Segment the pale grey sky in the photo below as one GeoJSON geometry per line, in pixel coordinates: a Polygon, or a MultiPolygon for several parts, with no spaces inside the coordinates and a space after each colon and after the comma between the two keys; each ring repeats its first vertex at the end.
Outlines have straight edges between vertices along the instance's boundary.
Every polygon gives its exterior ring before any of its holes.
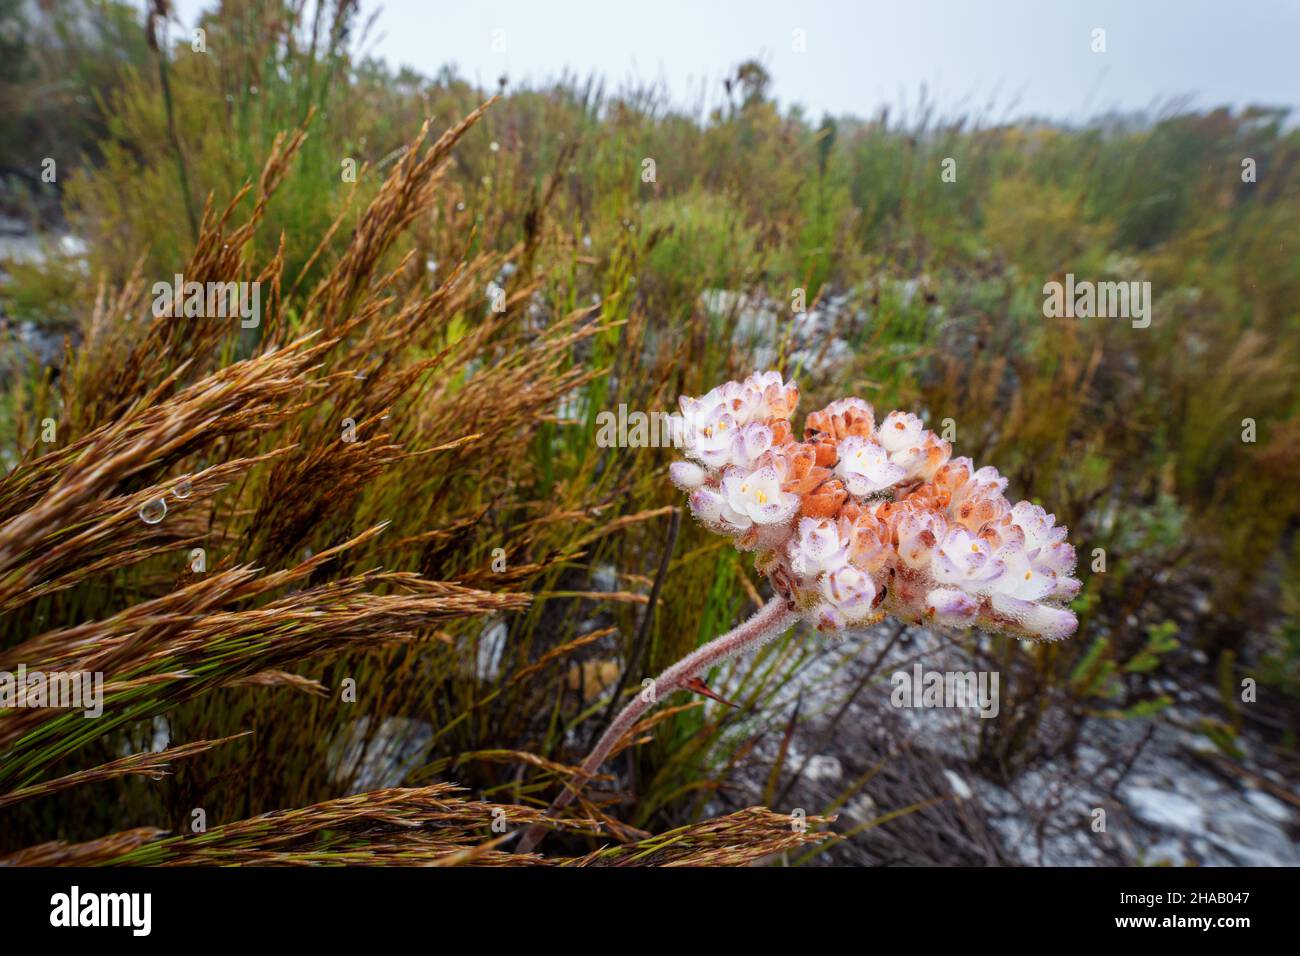
{"type": "MultiPolygon", "coordinates": [[[[871,115],[883,104],[914,111],[923,85],[942,114],[975,113],[995,120],[1030,115],[1056,120],[1078,120],[1115,109],[1144,110],[1176,100],[1200,107],[1254,104],[1300,107],[1300,78],[1295,47],[1300,37],[1300,3],[1292,0],[788,0],[374,0],[363,0],[363,11],[382,10],[369,49],[394,65],[409,65],[428,75],[453,62],[464,77],[492,87],[503,72],[513,82],[552,79],[566,68],[582,76],[596,72],[614,89],[627,81],[662,81],[679,104],[716,103],[722,78],[739,62],[757,56],[773,75],[773,93],[782,104],[801,103],[813,117],[825,112],[871,115]],[[1105,53],[1092,53],[1093,29],[1105,29],[1105,53]],[[806,52],[794,51],[795,30],[804,30],[806,52]]],[[[180,0],[178,7],[187,24],[205,0],[180,0]]]]}

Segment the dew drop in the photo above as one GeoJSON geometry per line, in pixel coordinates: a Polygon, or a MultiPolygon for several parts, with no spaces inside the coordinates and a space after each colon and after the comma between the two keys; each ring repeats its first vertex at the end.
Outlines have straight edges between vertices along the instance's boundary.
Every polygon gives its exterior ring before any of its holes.
{"type": "Polygon", "coordinates": [[[147,524],[156,524],[162,521],[166,515],[167,509],[165,501],[160,498],[156,498],[146,502],[139,508],[139,516],[141,520],[147,524]]]}
{"type": "Polygon", "coordinates": [[[189,478],[184,478],[177,483],[173,489],[173,493],[176,498],[182,500],[187,499],[192,496],[193,490],[192,483],[189,478]]]}

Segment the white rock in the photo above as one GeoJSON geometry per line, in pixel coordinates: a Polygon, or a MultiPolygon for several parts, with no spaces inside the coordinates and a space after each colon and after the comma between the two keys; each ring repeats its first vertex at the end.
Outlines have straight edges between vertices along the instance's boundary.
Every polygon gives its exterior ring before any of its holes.
{"type": "Polygon", "coordinates": [[[962,800],[968,800],[973,796],[973,792],[965,780],[951,770],[945,769],[944,774],[955,796],[962,800]]]}
{"type": "Polygon", "coordinates": [[[1292,811],[1290,807],[1280,800],[1262,791],[1256,790],[1249,790],[1246,795],[1247,802],[1266,816],[1275,821],[1284,824],[1289,823],[1292,817],[1292,811]]]}
{"type": "Polygon", "coordinates": [[[804,777],[813,782],[826,781],[835,781],[842,778],[843,770],[840,761],[832,755],[817,755],[810,758],[804,772],[804,777]]]}
{"type": "Polygon", "coordinates": [[[616,591],[618,584],[618,575],[616,565],[609,563],[598,566],[592,573],[592,581],[596,589],[602,591],[616,591]]]}
{"type": "Polygon", "coordinates": [[[846,805],[844,809],[845,814],[858,823],[866,823],[876,818],[879,814],[878,806],[868,794],[863,793],[846,805]]]}
{"type": "Polygon", "coordinates": [[[1177,866],[1182,865],[1185,860],[1186,855],[1179,841],[1175,839],[1164,839],[1146,848],[1144,855],[1145,860],[1148,865],[1163,863],[1177,866]]]}
{"type": "Polygon", "coordinates": [[[1125,803],[1139,820],[1151,826],[1195,834],[1203,833],[1206,821],[1204,810],[1193,801],[1180,795],[1147,787],[1133,786],[1126,789],[1121,795],[1125,803]]]}
{"type": "Polygon", "coordinates": [[[480,634],[476,657],[476,674],[482,681],[493,682],[499,677],[508,631],[508,627],[504,620],[498,618],[485,625],[480,634]]]}

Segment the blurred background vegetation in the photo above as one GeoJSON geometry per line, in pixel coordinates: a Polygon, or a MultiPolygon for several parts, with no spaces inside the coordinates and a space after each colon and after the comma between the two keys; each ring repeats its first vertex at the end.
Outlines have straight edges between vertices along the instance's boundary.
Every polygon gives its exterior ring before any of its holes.
{"type": "MultiPolygon", "coordinates": [[[[380,721],[431,721],[434,735],[413,745],[406,782],[455,779],[492,798],[545,805],[555,787],[545,768],[509,762],[509,750],[575,763],[609,711],[608,690],[627,667],[623,691],[750,611],[760,580],[724,543],[663,510],[680,502],[665,477],[671,450],[596,448],[594,416],[619,404],[649,411],[769,364],[799,380],[803,414],[845,393],[956,425],[956,453],[1000,468],[1015,498],[1038,500],[1068,526],[1080,557],[1079,636],[1057,647],[997,640],[1012,727],[1030,727],[1049,706],[1140,719],[1163,706],[1158,675],[1191,675],[1225,688],[1223,710],[1203,727],[1229,751],[1242,719],[1259,721],[1278,761],[1293,761],[1300,680],[1300,390],[1300,247],[1300,133],[1286,113],[1265,109],[1181,113],[1073,127],[938,120],[923,107],[906,116],[816,117],[776,108],[761,64],[737,67],[721,107],[686,111],[652,87],[616,91],[576,75],[537,89],[501,84],[502,97],[458,143],[435,202],[415,215],[382,259],[414,287],[489,253],[502,269],[472,279],[528,293],[510,312],[524,333],[585,307],[602,328],[564,351],[564,369],[593,373],[529,431],[496,476],[458,485],[433,524],[394,475],[379,474],[367,491],[395,540],[452,528],[412,569],[449,582],[483,576],[496,546],[535,569],[513,585],[541,596],[526,613],[507,616],[499,665],[475,670],[492,627],[452,624],[434,651],[352,651],[302,670],[331,688],[356,675],[372,735],[380,721]],[[1153,323],[1043,318],[1043,284],[1065,276],[1151,281],[1153,323]],[[522,687],[510,677],[572,639],[607,627],[609,635],[547,663],[522,687]],[[1233,708],[1234,686],[1246,675],[1275,690],[1268,708],[1233,708]],[[1242,182],[1244,158],[1255,160],[1257,181],[1242,182]],[[1254,419],[1256,442],[1243,442],[1244,419],[1254,419]],[[801,288],[809,312],[790,309],[801,288]],[[951,156],[957,181],[940,178],[951,156]]],[[[277,133],[304,127],[308,134],[243,255],[252,263],[282,252],[289,313],[345,253],[355,223],[427,117],[437,135],[493,95],[448,72],[430,79],[358,56],[368,24],[347,0],[306,8],[288,0],[222,0],[204,20],[206,53],[176,32],[151,48],[140,9],[114,2],[0,3],[3,31],[0,154],[6,216],[85,240],[75,256],[53,242],[42,257],[8,264],[0,298],[10,328],[29,322],[80,347],[97,286],[124,284],[142,255],[146,280],[169,280],[189,258],[207,199],[218,208],[259,175],[277,133]],[[57,182],[40,181],[44,158],[57,159],[57,182]]],[[[163,788],[126,780],[23,805],[0,820],[0,848],[58,836],[82,839],[142,821],[180,825],[197,789],[224,820],[337,795],[326,752],[357,731],[334,701],[287,689],[222,688],[167,710],[172,741],[257,729],[258,745],[233,744],[195,762],[163,788]]],[[[664,721],[632,760],[631,802],[613,815],[651,831],[697,818],[754,741],[728,731],[798,678],[808,636],[795,634],[736,666],[743,712],[692,706],[664,721]]],[[[4,385],[0,437],[11,468],[34,442],[59,370],[24,360],[4,385]]],[[[148,561],[87,584],[117,608],[166,587],[148,561]]],[[[1027,730],[986,742],[989,773],[1033,762],[1039,739],[1027,730]]],[[[30,636],[30,616],[0,618],[0,649],[30,636]]],[[[90,606],[67,597],[38,611],[69,625],[90,606]]],[[[450,318],[449,342],[480,319],[469,307],[450,318]]],[[[229,342],[231,359],[259,349],[254,330],[229,342]]],[[[310,547],[328,547],[337,530],[323,525],[310,547]]],[[[114,733],[149,737],[150,723],[114,733]]]]}

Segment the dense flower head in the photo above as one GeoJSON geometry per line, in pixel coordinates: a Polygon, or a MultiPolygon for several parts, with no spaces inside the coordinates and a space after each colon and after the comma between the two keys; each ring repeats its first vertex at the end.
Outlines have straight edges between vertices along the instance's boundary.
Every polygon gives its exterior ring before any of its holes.
{"type": "Polygon", "coordinates": [[[992,467],[976,468],[969,458],[951,458],[952,446],[929,430],[918,416],[894,410],[878,422],[870,404],[858,398],[843,398],[808,416],[799,441],[790,421],[799,400],[798,388],[770,370],[719,386],[700,398],[681,398],[677,438],[688,459],[671,465],[672,482],[688,494],[692,512],[709,530],[732,537],[737,548],[756,553],[756,567],[807,619],[825,631],[868,625],[890,614],[903,621],[954,627],[979,627],[1033,639],[1055,640],[1071,636],[1078,624],[1064,604],[1079,593],[1074,551],[1054,516],[1028,501],[1012,505],[1003,495],[1008,481],[992,467]]]}

